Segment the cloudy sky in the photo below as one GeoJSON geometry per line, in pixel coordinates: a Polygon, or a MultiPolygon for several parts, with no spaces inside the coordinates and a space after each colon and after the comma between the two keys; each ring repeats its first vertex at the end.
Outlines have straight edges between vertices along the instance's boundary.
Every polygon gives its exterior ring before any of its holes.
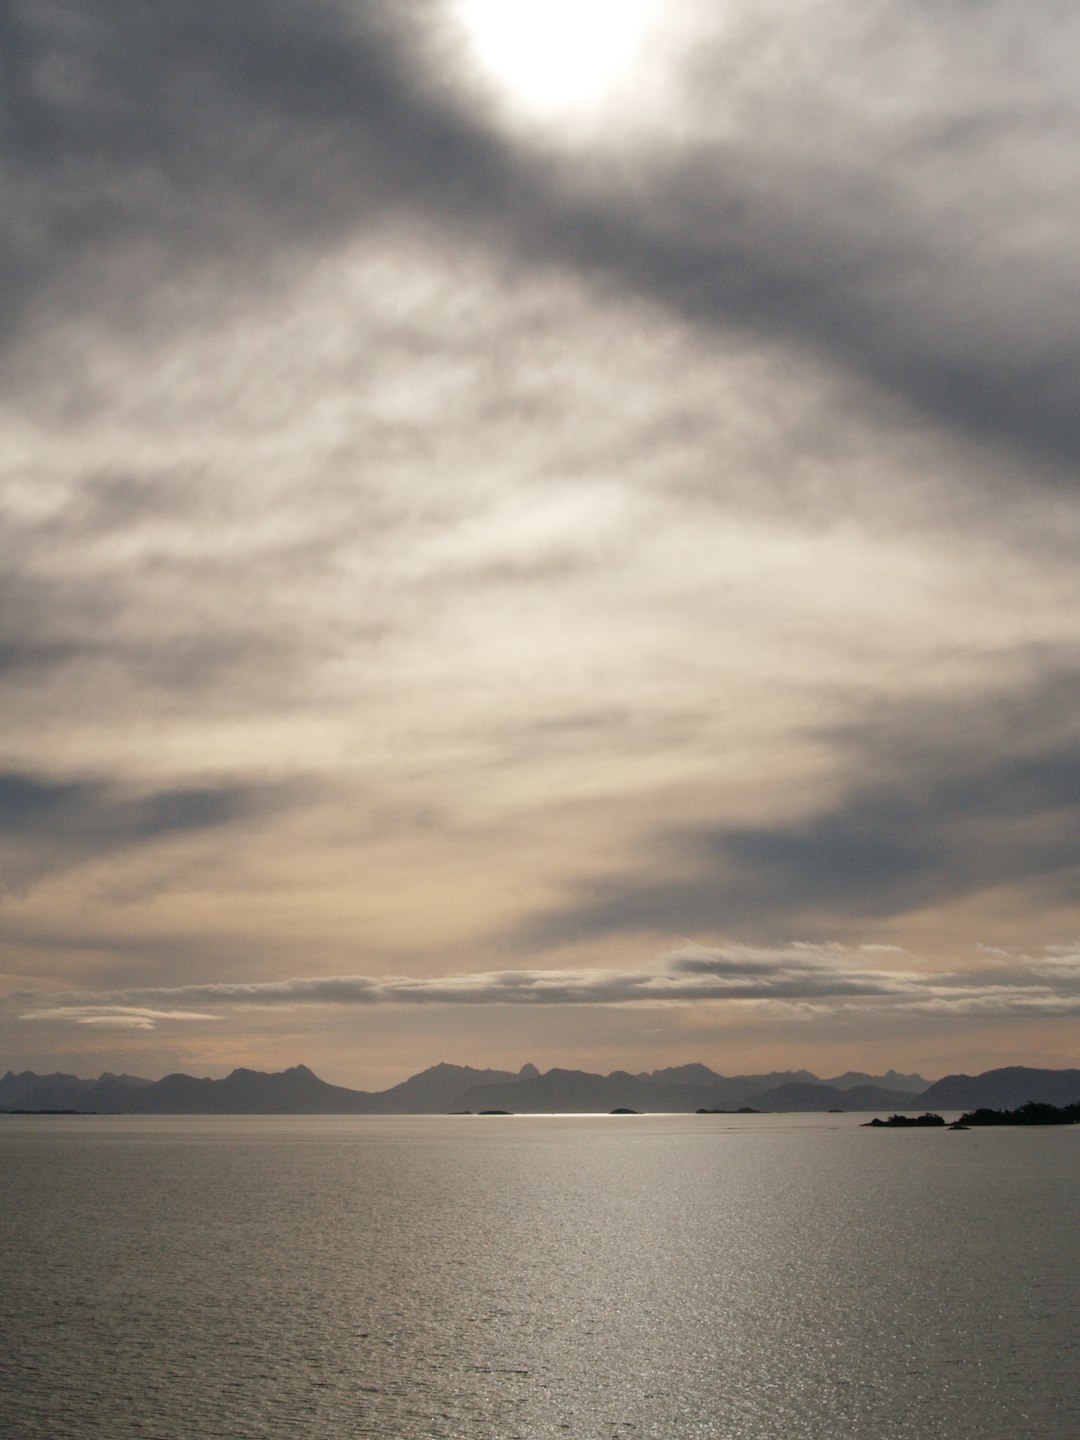
{"type": "Polygon", "coordinates": [[[6,539],[0,593],[0,1068],[221,1072],[304,1062],[335,1082],[381,1088],[432,1062],[640,1069],[698,1059],[722,1071],[915,1067],[930,1076],[1009,1063],[1075,1065],[1080,994],[1080,250],[1080,11],[1072,2],[900,0],[181,0],[6,0],[0,8],[3,207],[0,223],[0,479],[6,539]]]}

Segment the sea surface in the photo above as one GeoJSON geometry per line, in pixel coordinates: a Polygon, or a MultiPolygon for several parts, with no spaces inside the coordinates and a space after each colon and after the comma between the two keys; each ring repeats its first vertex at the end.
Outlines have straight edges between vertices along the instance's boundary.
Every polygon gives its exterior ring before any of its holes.
{"type": "Polygon", "coordinates": [[[216,1440],[459,1437],[475,1440],[723,1437],[727,1440],[1012,1440],[1080,1437],[1080,1127],[953,1132],[865,1130],[850,1116],[405,1117],[0,1117],[0,1435],[6,1440],[216,1440]]]}

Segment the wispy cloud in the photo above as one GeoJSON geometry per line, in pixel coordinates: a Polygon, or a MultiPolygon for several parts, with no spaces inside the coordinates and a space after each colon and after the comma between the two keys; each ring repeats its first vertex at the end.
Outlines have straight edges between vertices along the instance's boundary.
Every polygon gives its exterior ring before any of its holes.
{"type": "Polygon", "coordinates": [[[4,863],[4,888],[24,889],[39,880],[89,860],[166,841],[220,830],[292,803],[298,795],[295,783],[246,781],[158,788],[140,787],[97,776],[73,778],[23,770],[1,770],[0,775],[0,858],[4,863]]]}
{"type": "Polygon", "coordinates": [[[969,1014],[1080,1013],[1080,952],[1063,956],[1011,956],[981,970],[930,974],[914,969],[881,969],[865,966],[862,950],[799,944],[774,949],[739,946],[713,948],[693,946],[668,954],[657,967],[645,970],[527,970],[460,973],[435,978],[338,976],[243,983],[217,983],[49,997],[52,1003],[22,1011],[22,1018],[90,1024],[130,1024],[148,1028],[159,1021],[210,1019],[214,1015],[179,1008],[193,1005],[214,1007],[217,1014],[234,1007],[418,1005],[467,1006],[657,1006],[707,1002],[771,1004],[813,1012],[853,1006],[868,1014],[932,1011],[969,1014]]]}
{"type": "Polygon", "coordinates": [[[180,1010],[161,1010],[123,1005],[104,1004],[100,1005],[64,1005],[27,1011],[19,1018],[28,1021],[59,1021],[83,1026],[140,1030],[153,1030],[162,1022],[192,1022],[212,1021],[222,1018],[213,1014],[180,1010]]]}
{"type": "Polygon", "coordinates": [[[524,929],[545,943],[594,935],[730,926],[744,932],[761,914],[802,923],[814,915],[889,916],[1000,886],[1038,882],[1046,893],[1073,894],[1080,855],[1080,741],[1074,718],[1080,676],[1071,667],[971,696],[895,703],[886,716],[877,708],[820,737],[833,748],[844,788],[802,819],[759,825],[712,823],[650,836],[646,870],[573,886],[564,905],[534,918],[524,929]]]}

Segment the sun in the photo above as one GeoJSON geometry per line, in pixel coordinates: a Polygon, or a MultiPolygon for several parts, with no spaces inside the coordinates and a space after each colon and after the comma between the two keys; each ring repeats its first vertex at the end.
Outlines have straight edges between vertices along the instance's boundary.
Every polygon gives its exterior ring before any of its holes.
{"type": "Polygon", "coordinates": [[[644,47],[648,17],[657,0],[458,0],[456,10],[475,61],[514,107],[538,117],[554,117],[598,108],[630,77],[644,47]]]}

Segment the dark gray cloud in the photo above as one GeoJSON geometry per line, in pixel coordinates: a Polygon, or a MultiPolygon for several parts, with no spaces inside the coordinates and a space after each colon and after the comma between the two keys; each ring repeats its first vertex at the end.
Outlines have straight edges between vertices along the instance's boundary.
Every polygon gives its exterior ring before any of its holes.
{"type": "Polygon", "coordinates": [[[847,725],[829,737],[838,749],[840,796],[799,822],[762,825],[706,825],[653,837],[648,869],[583,885],[565,908],[531,921],[525,932],[542,944],[620,932],[720,931],[809,933],[837,916],[890,917],[995,887],[1038,883],[1044,894],[1072,898],[1080,865],[1080,740],[1073,716],[1062,713],[1077,690],[1078,676],[1072,671],[1046,675],[1023,690],[940,703],[937,708],[917,702],[847,725]]]}
{"type": "Polygon", "coordinates": [[[124,797],[105,781],[55,780],[16,771],[0,772],[0,834],[42,836],[79,843],[136,843],[179,831],[211,827],[230,822],[251,808],[254,795],[238,786],[162,790],[138,797],[124,797]]]}
{"type": "Polygon", "coordinates": [[[1063,183],[1080,137],[1080,109],[1071,60],[1080,20],[1073,5],[934,7],[882,2],[853,15],[843,4],[816,4],[795,21],[785,6],[748,7],[686,66],[683,98],[703,120],[679,146],[645,144],[629,164],[590,157],[587,183],[572,158],[540,154],[497,134],[461,88],[435,73],[424,30],[440,21],[436,3],[401,18],[401,6],[270,0],[253,7],[184,0],[166,7],[105,0],[91,9],[61,0],[7,0],[0,23],[6,85],[4,140],[11,194],[0,258],[8,330],[35,319],[35,296],[48,294],[47,307],[138,309],[129,284],[80,273],[82,261],[149,244],[172,259],[214,258],[243,280],[363,228],[437,222],[445,240],[494,247],[511,263],[569,266],[616,290],[650,298],[693,322],[792,339],[885,386],[940,424],[1040,457],[1039,476],[1070,482],[1080,445],[1080,347],[1064,316],[1077,282],[1073,208],[1063,183]]]}
{"type": "Polygon", "coordinates": [[[17,681],[25,677],[27,672],[51,671],[63,667],[80,653],[80,648],[73,644],[54,641],[38,641],[16,637],[9,640],[0,641],[0,685],[8,678],[17,681]]]}
{"type": "Polygon", "coordinates": [[[81,262],[148,241],[174,264],[190,259],[224,259],[235,264],[234,282],[256,256],[271,264],[277,253],[386,220],[418,203],[463,214],[488,207],[490,190],[509,186],[510,168],[496,143],[419,92],[409,79],[391,12],[380,5],[271,0],[257,6],[222,6],[210,0],[184,0],[169,6],[108,0],[91,8],[61,0],[5,0],[0,16],[0,50],[4,67],[3,149],[16,205],[8,205],[0,255],[5,326],[10,331],[35,318],[34,298],[60,284],[60,301],[72,307],[125,309],[124,283],[95,294],[72,271],[81,262]]]}
{"type": "MultiPolygon", "coordinates": [[[[1049,461],[1048,476],[1069,482],[1079,434],[1073,397],[1080,377],[1080,347],[1056,311],[1077,277],[1067,237],[1077,215],[1061,189],[1061,156],[1075,144],[1080,124],[1073,68],[1057,48],[1062,33],[1076,33],[1077,13],[1060,5],[1036,15],[993,3],[981,8],[977,23],[964,6],[941,10],[885,4],[865,8],[856,24],[848,24],[839,6],[817,6],[796,29],[809,54],[774,72],[774,89],[739,97],[759,108],[757,133],[740,133],[730,145],[691,145],[658,181],[650,200],[653,234],[636,224],[624,234],[625,265],[640,288],[694,318],[800,340],[898,394],[937,422],[1049,461]]],[[[767,7],[748,43],[764,50],[776,44],[777,7],[767,7]]],[[[716,56],[699,83],[717,89],[725,62],[716,56]]]]}
{"type": "Polygon", "coordinates": [[[140,790],[100,778],[62,778],[19,770],[0,771],[0,871],[8,887],[19,888],[90,859],[175,838],[219,830],[288,803],[289,788],[281,784],[227,783],[140,790]]]}

